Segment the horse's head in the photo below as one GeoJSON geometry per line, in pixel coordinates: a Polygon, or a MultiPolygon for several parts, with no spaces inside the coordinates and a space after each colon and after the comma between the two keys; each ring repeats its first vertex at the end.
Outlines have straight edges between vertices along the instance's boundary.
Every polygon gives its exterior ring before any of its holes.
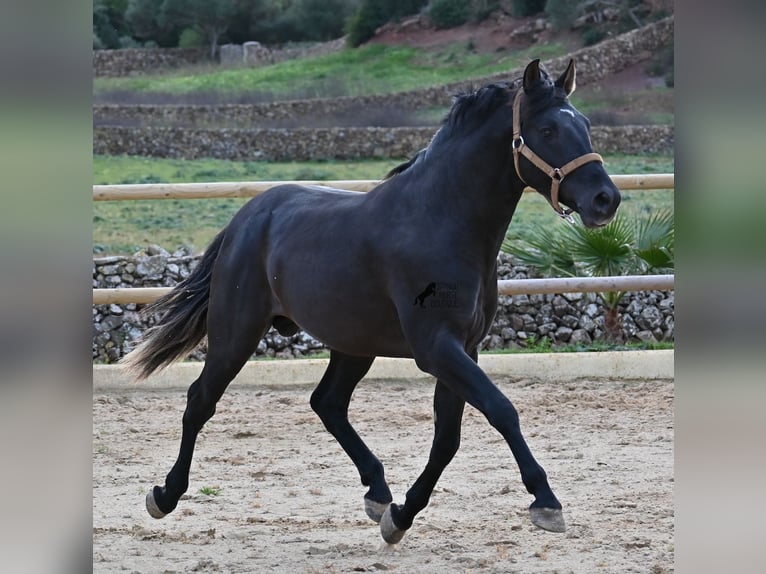
{"type": "Polygon", "coordinates": [[[575,89],[575,61],[570,60],[568,67],[554,83],[537,60],[533,60],[525,69],[521,88],[517,92],[513,107],[514,120],[512,148],[517,173],[522,180],[547,198],[558,213],[565,217],[573,211],[579,214],[584,225],[588,227],[598,227],[606,224],[613,218],[620,203],[620,194],[602,166],[601,157],[593,152],[589,134],[590,121],[570,104],[568,97],[575,89]],[[567,205],[572,211],[561,208],[560,203],[567,205]]]}

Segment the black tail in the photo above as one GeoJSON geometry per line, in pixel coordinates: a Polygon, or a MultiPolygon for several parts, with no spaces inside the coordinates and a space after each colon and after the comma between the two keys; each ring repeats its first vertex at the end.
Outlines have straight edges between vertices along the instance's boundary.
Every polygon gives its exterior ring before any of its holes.
{"type": "Polygon", "coordinates": [[[128,370],[135,374],[137,379],[144,379],[158,369],[167,366],[175,360],[186,355],[196,347],[207,333],[207,313],[212,269],[219,252],[225,233],[225,228],[214,239],[191,274],[178,284],[168,293],[144,309],[143,313],[165,312],[160,321],[145,333],[141,344],[121,360],[128,370]]]}

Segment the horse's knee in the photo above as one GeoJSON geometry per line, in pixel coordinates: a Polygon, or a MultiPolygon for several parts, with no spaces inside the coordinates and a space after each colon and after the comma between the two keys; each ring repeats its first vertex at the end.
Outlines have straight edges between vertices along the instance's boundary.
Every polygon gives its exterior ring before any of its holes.
{"type": "Polygon", "coordinates": [[[495,428],[501,431],[506,430],[517,433],[520,428],[520,423],[518,413],[512,403],[505,396],[501,395],[487,402],[480,410],[484,413],[489,423],[495,428]]]}
{"type": "Polygon", "coordinates": [[[310,398],[310,405],[313,411],[322,418],[322,414],[325,410],[324,403],[324,394],[319,391],[319,389],[315,389],[312,394],[310,398]]]}

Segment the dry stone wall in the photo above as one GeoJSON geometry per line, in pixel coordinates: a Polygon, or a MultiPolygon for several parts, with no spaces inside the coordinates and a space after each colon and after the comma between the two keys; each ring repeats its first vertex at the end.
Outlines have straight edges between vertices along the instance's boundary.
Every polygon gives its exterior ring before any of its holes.
{"type": "MultiPolygon", "coordinates": [[[[553,346],[567,344],[583,346],[604,338],[604,308],[596,294],[567,293],[554,295],[528,295],[500,296],[496,317],[488,335],[481,344],[481,350],[519,348],[535,344],[547,337],[553,346]]],[[[93,288],[173,286],[188,275],[200,260],[182,248],[172,254],[159,247],[152,246],[144,253],[130,257],[101,257],[93,260],[93,288]]],[[[144,331],[157,321],[155,316],[142,317],[140,304],[119,304],[93,306],[93,362],[112,363],[117,361],[134,347],[144,331]]],[[[651,291],[626,294],[620,305],[626,341],[674,341],[674,291],[651,291]]],[[[254,357],[304,357],[326,349],[321,343],[304,332],[288,337],[281,336],[272,328],[258,346],[254,357]]],[[[523,279],[536,276],[529,268],[515,263],[511,256],[500,253],[498,260],[498,279],[523,279]]],[[[192,358],[203,361],[205,353],[204,345],[192,354],[192,358]]]]}
{"type": "MultiPolygon", "coordinates": [[[[302,118],[340,117],[357,114],[361,111],[388,108],[411,111],[438,106],[449,106],[453,95],[489,83],[505,81],[523,75],[523,66],[499,74],[399,93],[362,96],[311,99],[252,104],[208,105],[180,105],[166,106],[144,105],[119,106],[106,104],[94,106],[94,119],[97,125],[163,126],[167,125],[204,127],[209,126],[224,127],[228,125],[263,127],[264,123],[279,121],[298,121],[302,118]]],[[[545,64],[551,72],[564,70],[570,57],[576,59],[579,85],[594,83],[609,75],[646,60],[659,48],[673,44],[674,22],[673,16],[592,46],[581,49],[566,56],[545,60],[545,64]]]]}
{"type": "MultiPolygon", "coordinates": [[[[97,155],[128,155],[170,158],[196,159],[205,157],[245,161],[305,161],[330,159],[395,158],[409,157],[428,145],[436,130],[432,127],[412,127],[378,128],[374,127],[298,129],[212,129],[101,127],[95,127],[93,131],[93,153],[97,155]]],[[[591,134],[594,148],[601,153],[673,153],[674,131],[673,126],[633,126],[607,127],[593,127],[591,134]]]]}
{"type": "MultiPolygon", "coordinates": [[[[273,160],[352,159],[370,157],[408,157],[428,144],[437,127],[331,127],[315,128],[283,126],[313,125],[319,118],[326,122],[345,117],[368,117],[370,113],[383,113],[387,110],[410,110],[449,105],[452,95],[473,86],[520,76],[523,68],[506,73],[396,94],[286,101],[257,104],[240,104],[205,106],[191,105],[138,105],[132,106],[98,105],[94,107],[94,130],[93,153],[98,154],[121,154],[175,158],[193,158],[208,157],[243,160],[273,160]]],[[[562,70],[571,56],[577,60],[579,84],[595,82],[632,64],[645,60],[658,48],[673,43],[673,16],[663,20],[546,63],[550,70],[562,70]]],[[[593,129],[594,148],[605,153],[673,153],[674,128],[665,126],[630,126],[616,127],[598,126],[593,129]]]]}
{"type": "Polygon", "coordinates": [[[93,76],[98,77],[114,77],[136,75],[154,72],[165,69],[170,69],[198,64],[208,61],[208,50],[204,48],[176,48],[158,49],[130,48],[129,49],[107,50],[93,50],[93,76]]]}
{"type": "MultiPolygon", "coordinates": [[[[95,77],[117,77],[143,74],[203,63],[213,63],[209,57],[209,48],[140,48],[109,50],[93,50],[93,73],[95,77]]],[[[302,57],[322,55],[342,49],[345,43],[343,38],[306,47],[288,48],[275,48],[266,46],[256,42],[247,42],[243,45],[227,44],[220,46],[218,52],[218,62],[224,66],[235,66],[242,65],[254,67],[302,57]]]]}

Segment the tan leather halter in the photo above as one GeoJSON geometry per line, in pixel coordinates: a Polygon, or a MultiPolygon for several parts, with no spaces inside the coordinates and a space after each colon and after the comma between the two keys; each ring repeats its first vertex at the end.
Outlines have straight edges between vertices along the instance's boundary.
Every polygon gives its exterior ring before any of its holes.
{"type": "Polygon", "coordinates": [[[583,165],[596,161],[603,164],[602,156],[594,152],[584,154],[570,161],[560,168],[552,167],[526,145],[521,134],[520,109],[523,88],[519,88],[514,99],[512,111],[513,115],[513,133],[512,148],[516,173],[523,182],[528,185],[521,174],[519,163],[519,154],[523,155],[539,169],[552,179],[549,202],[555,211],[562,217],[571,221],[572,209],[565,209],[561,207],[558,201],[559,186],[562,180],[569,174],[583,165]]]}

